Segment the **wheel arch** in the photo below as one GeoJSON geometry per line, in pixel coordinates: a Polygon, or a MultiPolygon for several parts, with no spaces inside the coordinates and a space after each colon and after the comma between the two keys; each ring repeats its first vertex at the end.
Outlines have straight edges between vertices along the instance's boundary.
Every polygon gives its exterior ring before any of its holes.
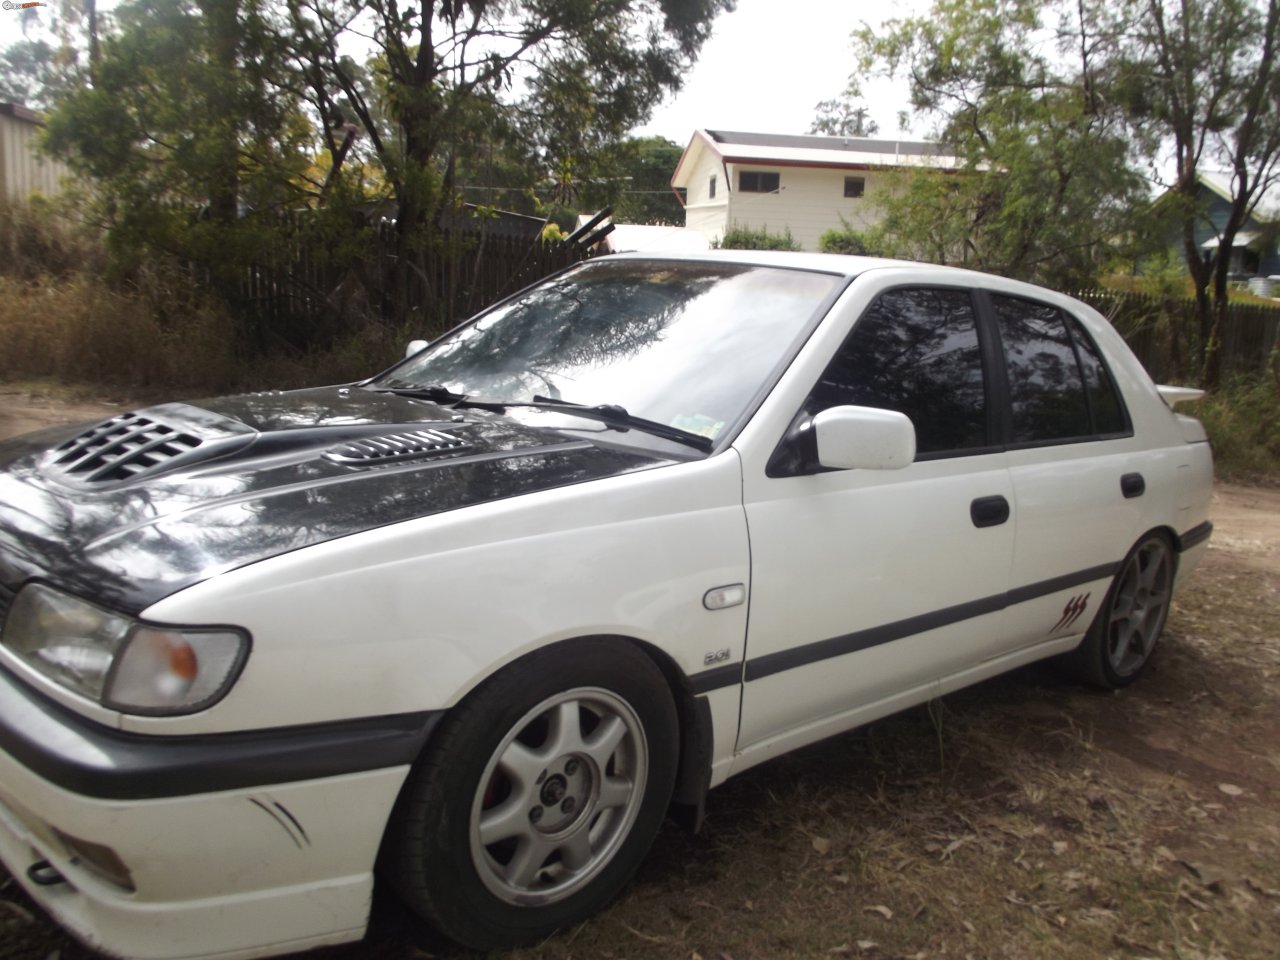
{"type": "MultiPolygon", "coordinates": [[[[468,700],[495,675],[531,656],[568,644],[596,640],[618,641],[631,645],[653,662],[666,682],[676,710],[679,734],[676,783],[673,792],[669,814],[685,829],[695,832],[700,828],[705,810],[705,799],[709,790],[714,737],[714,722],[707,697],[695,694],[686,674],[669,654],[654,644],[623,634],[606,633],[569,637],[527,652],[520,657],[495,669],[472,685],[451,710],[468,700]]],[[[422,747],[423,754],[430,749],[435,730],[422,747]]]]}

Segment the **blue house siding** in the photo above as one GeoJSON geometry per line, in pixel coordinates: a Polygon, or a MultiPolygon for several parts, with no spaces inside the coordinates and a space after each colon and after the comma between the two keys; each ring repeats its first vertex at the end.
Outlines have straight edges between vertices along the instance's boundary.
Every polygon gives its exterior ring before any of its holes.
{"type": "MultiPolygon", "coordinates": [[[[1201,184],[1199,188],[1199,201],[1205,216],[1198,220],[1194,231],[1195,243],[1203,250],[1203,244],[1219,236],[1226,223],[1230,213],[1230,203],[1215,191],[1201,184]]],[[[1273,241],[1266,250],[1255,251],[1259,259],[1255,270],[1250,262],[1247,269],[1233,265],[1233,272],[1268,276],[1274,274],[1280,275],[1280,252],[1273,241]]],[[[1259,232],[1264,226],[1251,216],[1241,228],[1240,232],[1259,232]]],[[[1173,246],[1176,253],[1181,254],[1181,243],[1175,242],[1173,246]]]]}

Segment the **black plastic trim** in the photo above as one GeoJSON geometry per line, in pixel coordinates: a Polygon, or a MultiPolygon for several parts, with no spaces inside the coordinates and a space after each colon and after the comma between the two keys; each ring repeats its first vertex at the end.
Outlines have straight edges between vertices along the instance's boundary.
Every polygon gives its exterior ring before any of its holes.
{"type": "Polygon", "coordinates": [[[862,650],[1002,610],[1010,606],[1113,575],[1119,564],[1111,563],[1017,588],[1001,594],[968,602],[928,613],[748,660],[746,664],[745,679],[749,682],[788,670],[862,650]]]}
{"type": "Polygon", "coordinates": [[[729,664],[687,676],[691,691],[697,696],[740,683],[743,677],[743,664],[739,662],[729,664]]]}
{"type": "Polygon", "coordinates": [[[60,787],[83,796],[115,800],[154,799],[309,780],[409,764],[418,756],[443,712],[422,712],[247,732],[186,736],[156,736],[127,733],[99,725],[44,697],[4,670],[0,670],[0,748],[39,776],[60,787]]]}
{"type": "Polygon", "coordinates": [[[974,499],[971,503],[970,508],[971,521],[976,528],[984,528],[1002,525],[1010,518],[1010,506],[1008,501],[1002,494],[974,499]]]}
{"type": "Polygon", "coordinates": [[[1213,530],[1213,523],[1206,521],[1187,531],[1179,536],[1178,551],[1184,552],[1209,539],[1213,530]]]}
{"type": "Polygon", "coordinates": [[[1145,480],[1142,474],[1134,472],[1122,475],[1120,479],[1120,487],[1123,495],[1126,499],[1130,499],[1142,496],[1145,492],[1145,480]]]}

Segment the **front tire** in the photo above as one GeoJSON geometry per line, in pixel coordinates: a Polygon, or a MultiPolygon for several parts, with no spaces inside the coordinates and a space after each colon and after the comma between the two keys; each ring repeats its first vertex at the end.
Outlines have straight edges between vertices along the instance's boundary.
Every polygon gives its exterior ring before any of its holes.
{"type": "Polygon", "coordinates": [[[679,741],[675,708],[664,677],[651,660],[629,642],[605,639],[568,642],[531,655],[496,674],[449,714],[403,788],[383,852],[392,879],[407,904],[448,937],[468,947],[485,950],[532,942],[595,913],[611,900],[632,877],[661,824],[673,789],[679,741]]]}
{"type": "Polygon", "coordinates": [[[1133,547],[1123,562],[1092,625],[1077,650],[1066,655],[1065,664],[1080,679],[1105,689],[1118,689],[1134,682],[1148,663],[1164,627],[1170,609],[1176,563],[1173,547],[1167,535],[1152,532],[1133,547]]]}

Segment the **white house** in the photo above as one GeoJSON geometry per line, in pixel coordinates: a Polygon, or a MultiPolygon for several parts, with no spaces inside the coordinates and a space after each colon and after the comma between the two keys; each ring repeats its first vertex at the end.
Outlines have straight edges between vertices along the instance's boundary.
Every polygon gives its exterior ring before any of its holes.
{"type": "Polygon", "coordinates": [[[700,129],[695,131],[678,164],[671,183],[685,203],[686,227],[699,231],[714,242],[733,226],[767,229],[775,234],[788,230],[804,250],[817,250],[820,236],[829,229],[840,229],[843,220],[856,229],[869,227],[877,221],[877,210],[866,198],[877,189],[892,188],[892,173],[918,169],[957,170],[962,164],[942,143],[847,137],[778,135],[700,129]]]}
{"type": "Polygon", "coordinates": [[[59,179],[70,174],[69,168],[61,162],[41,154],[38,149],[38,137],[44,124],[39,114],[13,103],[0,103],[0,199],[22,201],[34,193],[53,195],[59,191],[59,179]]]}

